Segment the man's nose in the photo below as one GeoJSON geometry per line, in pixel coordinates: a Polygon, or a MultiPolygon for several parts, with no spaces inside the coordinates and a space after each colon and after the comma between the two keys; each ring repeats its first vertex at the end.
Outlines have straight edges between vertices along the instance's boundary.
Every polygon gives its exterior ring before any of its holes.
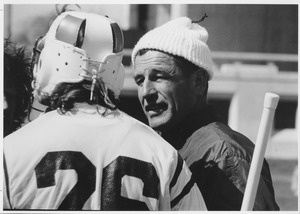
{"type": "Polygon", "coordinates": [[[142,94],[141,94],[144,100],[145,99],[149,99],[149,97],[152,97],[156,92],[156,88],[155,90],[154,84],[151,80],[145,79],[142,87],[142,94]]]}

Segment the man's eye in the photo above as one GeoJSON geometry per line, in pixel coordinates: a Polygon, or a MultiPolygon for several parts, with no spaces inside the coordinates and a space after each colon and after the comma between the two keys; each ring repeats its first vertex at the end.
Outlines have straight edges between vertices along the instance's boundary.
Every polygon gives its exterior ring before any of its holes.
{"type": "Polygon", "coordinates": [[[139,86],[143,83],[143,78],[137,78],[139,77],[135,78],[133,79],[135,79],[135,83],[139,86]]]}
{"type": "Polygon", "coordinates": [[[150,79],[153,81],[158,81],[163,79],[167,79],[167,76],[162,74],[156,74],[151,76],[150,75],[150,79]]]}

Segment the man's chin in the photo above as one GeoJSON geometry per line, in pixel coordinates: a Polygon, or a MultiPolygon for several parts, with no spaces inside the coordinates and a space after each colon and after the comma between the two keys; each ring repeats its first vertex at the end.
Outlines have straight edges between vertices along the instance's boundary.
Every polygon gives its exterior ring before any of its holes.
{"type": "Polygon", "coordinates": [[[167,119],[163,118],[151,118],[149,119],[148,117],[148,122],[150,127],[153,129],[161,132],[168,131],[169,124],[167,119]]]}

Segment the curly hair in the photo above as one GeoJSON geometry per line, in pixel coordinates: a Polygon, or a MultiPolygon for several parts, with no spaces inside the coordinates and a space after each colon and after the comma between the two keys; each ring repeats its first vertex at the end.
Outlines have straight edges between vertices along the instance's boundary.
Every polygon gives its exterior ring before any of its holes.
{"type": "MultiPolygon", "coordinates": [[[[84,80],[84,81],[77,83],[61,83],[57,85],[51,95],[43,94],[39,94],[38,91],[39,100],[41,103],[47,106],[46,112],[53,110],[59,110],[59,112],[63,114],[69,111],[73,108],[75,103],[87,103],[91,105],[99,105],[103,107],[107,110],[108,109],[113,110],[117,109],[120,100],[115,98],[113,91],[112,91],[106,87],[104,82],[98,79],[95,84],[95,88],[93,89],[93,93],[92,100],[90,96],[91,94],[91,81],[84,80]]],[[[99,114],[105,115],[107,111],[101,113],[98,111],[99,114]]]]}
{"type": "Polygon", "coordinates": [[[14,131],[21,127],[24,122],[25,118],[29,115],[30,108],[32,103],[32,88],[31,83],[33,78],[30,69],[30,58],[27,58],[25,52],[26,48],[25,46],[17,47],[16,43],[12,42],[9,38],[5,38],[4,41],[4,96],[10,96],[6,93],[5,89],[9,87],[13,87],[16,91],[15,109],[12,124],[11,131],[14,131]]]}

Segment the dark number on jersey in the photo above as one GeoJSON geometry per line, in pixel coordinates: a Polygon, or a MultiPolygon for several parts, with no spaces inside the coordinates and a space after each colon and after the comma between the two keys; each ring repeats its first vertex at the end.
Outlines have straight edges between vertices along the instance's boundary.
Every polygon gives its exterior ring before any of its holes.
{"type": "MultiPolygon", "coordinates": [[[[144,185],[142,192],[143,196],[158,199],[158,191],[159,179],[156,173],[154,166],[150,163],[135,159],[123,156],[119,156],[103,169],[102,185],[101,190],[101,210],[150,210],[145,203],[137,200],[131,199],[121,196],[122,179],[125,175],[135,177],[140,179],[143,181],[144,185]]],[[[85,203],[95,190],[96,186],[96,167],[87,159],[85,155],[80,152],[68,151],[62,151],[60,152],[48,152],[41,160],[35,169],[37,180],[37,187],[40,188],[55,186],[55,173],[60,170],[74,169],[78,176],[78,181],[70,191],[59,206],[57,210],[81,210],[85,203]]]]}

